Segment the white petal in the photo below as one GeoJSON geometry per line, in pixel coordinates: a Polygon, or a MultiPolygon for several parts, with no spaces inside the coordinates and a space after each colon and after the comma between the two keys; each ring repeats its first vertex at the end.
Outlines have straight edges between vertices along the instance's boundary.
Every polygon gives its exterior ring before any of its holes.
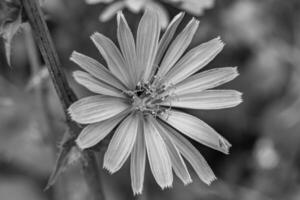
{"type": "Polygon", "coordinates": [[[104,11],[103,10],[99,18],[101,20],[99,21],[105,22],[111,19],[116,15],[118,11],[122,10],[125,6],[125,3],[123,1],[117,2],[116,2],[112,4],[107,6],[104,11]]]}
{"type": "Polygon", "coordinates": [[[201,109],[205,110],[212,109],[220,109],[234,107],[241,103],[242,101],[242,95],[240,92],[233,90],[205,90],[201,92],[191,93],[189,93],[172,97],[171,97],[159,105],[162,105],[182,108],[197,109],[201,109]]]}
{"type": "Polygon", "coordinates": [[[160,26],[158,17],[157,13],[151,10],[147,9],[144,14],[140,21],[138,28],[137,35],[137,47],[136,45],[138,60],[139,60],[138,65],[141,75],[142,81],[147,82],[149,78],[153,68],[154,60],[156,56],[158,45],[160,30],[160,26]]]}
{"type": "Polygon", "coordinates": [[[118,26],[117,36],[120,47],[125,60],[126,65],[123,67],[127,68],[130,78],[131,88],[133,88],[136,86],[137,80],[136,64],[137,60],[136,54],[135,43],[133,36],[133,35],[122,12],[119,12],[117,16],[118,26]]]}
{"type": "Polygon", "coordinates": [[[89,4],[105,3],[109,3],[113,1],[114,0],[85,0],[86,3],[89,4]]]}
{"type": "Polygon", "coordinates": [[[198,142],[203,144],[209,147],[222,152],[228,155],[229,149],[231,146],[229,142],[224,138],[220,135],[212,128],[204,122],[196,117],[193,116],[182,112],[169,110],[167,114],[166,112],[159,117],[175,128],[179,131],[198,142]]]}
{"type": "Polygon", "coordinates": [[[71,56],[70,59],[71,60],[77,64],[91,75],[104,82],[121,90],[126,90],[125,86],[121,83],[121,81],[117,78],[101,64],[97,61],[89,57],[74,51],[71,56]]]}
{"type": "Polygon", "coordinates": [[[173,18],[173,19],[170,23],[162,37],[159,43],[159,45],[157,55],[155,61],[155,65],[159,65],[163,56],[164,56],[165,52],[166,51],[168,46],[169,46],[170,42],[173,38],[178,26],[182,20],[184,16],[184,14],[185,13],[181,12],[173,18]]]}
{"type": "Polygon", "coordinates": [[[201,91],[219,86],[232,80],[238,76],[239,74],[236,67],[226,67],[224,68],[218,68],[205,71],[201,73],[196,74],[192,76],[177,84],[172,92],[173,93],[177,95],[182,95],[188,93],[200,92],[201,91]]]}
{"type": "Polygon", "coordinates": [[[154,177],[159,186],[163,189],[172,186],[173,178],[172,170],[172,166],[168,151],[163,139],[156,128],[151,120],[153,120],[150,115],[149,117],[145,119],[144,128],[144,132],[146,144],[147,153],[151,170],[154,177]]]}
{"type": "Polygon", "coordinates": [[[219,52],[223,49],[224,45],[224,43],[219,39],[221,38],[217,38],[210,41],[200,45],[187,52],[185,56],[178,61],[178,62],[167,74],[164,81],[167,84],[175,84],[183,80],[191,75],[195,73],[206,65],[217,56],[219,52]]]}
{"type": "Polygon", "coordinates": [[[111,96],[124,98],[126,97],[123,92],[119,90],[98,80],[87,73],[82,71],[76,71],[74,72],[73,73],[74,79],[80,84],[87,88],[89,90],[95,93],[111,96]]]}
{"type": "Polygon", "coordinates": [[[127,70],[124,66],[125,66],[125,62],[119,50],[116,46],[110,39],[103,35],[99,33],[94,33],[91,37],[92,40],[106,61],[108,66],[108,67],[112,73],[122,81],[127,87],[130,86],[130,77],[127,70]]]}
{"type": "Polygon", "coordinates": [[[203,157],[200,153],[191,143],[175,130],[172,128],[162,123],[161,124],[172,134],[168,134],[168,135],[172,140],[178,149],[191,165],[192,166],[199,177],[204,183],[209,184],[216,179],[216,178],[213,172],[203,157]]]}
{"type": "Polygon", "coordinates": [[[189,173],[186,165],[180,153],[177,148],[174,144],[172,140],[168,135],[173,133],[170,132],[157,122],[155,120],[155,123],[154,123],[156,127],[159,131],[165,142],[168,149],[169,154],[172,164],[173,169],[176,174],[182,181],[185,185],[186,185],[192,182],[192,180],[189,173]]]}
{"type": "Polygon", "coordinates": [[[131,114],[133,115],[128,116],[118,127],[113,136],[110,142],[107,150],[104,157],[104,161],[103,165],[110,173],[114,173],[120,169],[123,165],[129,156],[135,143],[137,133],[138,129],[139,119],[137,115],[135,114],[131,114]]]}
{"type": "Polygon", "coordinates": [[[128,110],[123,112],[112,118],[110,118],[104,121],[88,125],[83,129],[76,140],[77,145],[82,149],[90,148],[91,147],[97,144],[108,135],[121,120],[125,117],[128,112],[128,110]]]}
{"type": "Polygon", "coordinates": [[[166,53],[163,60],[162,61],[157,74],[160,78],[164,77],[164,76],[174,65],[182,55],[185,51],[189,45],[199,25],[199,21],[193,18],[185,28],[176,38],[171,44],[166,53]]]}
{"type": "Polygon", "coordinates": [[[83,124],[95,123],[98,122],[103,121],[112,117],[120,113],[129,107],[129,106],[125,101],[125,100],[120,98],[97,95],[98,96],[94,96],[83,98],[79,100],[74,103],[69,107],[68,111],[71,116],[72,119],[77,122],[83,124]]]}
{"type": "Polygon", "coordinates": [[[145,170],[146,152],[145,140],[144,136],[143,127],[143,121],[142,116],[140,116],[140,120],[138,130],[137,136],[131,155],[130,174],[131,172],[131,183],[134,194],[141,194],[143,189],[144,177],[145,170]]]}
{"type": "Polygon", "coordinates": [[[149,1],[148,2],[146,5],[146,8],[149,9],[153,10],[153,11],[157,12],[159,19],[161,27],[161,28],[165,29],[169,23],[168,11],[160,4],[155,2],[149,1]]]}

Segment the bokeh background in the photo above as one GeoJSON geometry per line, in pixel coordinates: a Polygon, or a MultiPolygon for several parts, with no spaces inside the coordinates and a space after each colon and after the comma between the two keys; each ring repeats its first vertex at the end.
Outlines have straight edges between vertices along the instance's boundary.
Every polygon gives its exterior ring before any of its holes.
{"type": "MultiPolygon", "coordinates": [[[[231,153],[227,156],[199,144],[193,143],[208,161],[218,178],[211,186],[207,186],[198,179],[192,169],[190,169],[194,182],[186,187],[176,178],[172,189],[161,190],[155,182],[147,165],[144,195],[139,199],[160,200],[164,199],[177,200],[195,200],[199,199],[212,200],[300,200],[300,194],[300,74],[300,0],[216,0],[215,8],[206,11],[200,18],[201,25],[190,47],[192,47],[220,35],[226,44],[225,48],[221,53],[206,69],[229,66],[238,66],[240,74],[239,78],[221,87],[235,89],[243,92],[244,102],[236,108],[214,111],[188,111],[204,120],[232,143],[231,153]]],[[[12,51],[12,67],[7,66],[2,40],[0,45],[0,200],[79,200],[88,199],[89,193],[77,162],[73,163],[63,174],[52,189],[43,191],[55,162],[59,143],[65,130],[65,126],[61,108],[41,58],[32,59],[32,54],[35,50],[30,35],[20,33],[14,40],[12,51]]],[[[103,61],[101,57],[89,38],[93,32],[98,31],[116,40],[116,21],[112,20],[106,23],[100,23],[98,17],[104,6],[100,4],[91,6],[85,4],[83,0],[45,0],[43,6],[54,42],[71,85],[79,97],[89,95],[86,90],[74,82],[71,75],[78,67],[68,59],[73,50],[75,50],[103,61]]],[[[100,168],[107,200],[135,199],[132,195],[129,171],[129,162],[114,176],[100,168]]],[[[130,25],[135,30],[141,15],[137,15],[124,11],[130,25]]],[[[169,5],[164,4],[171,17],[181,11],[169,5]]],[[[183,25],[192,17],[187,14],[183,25]]]]}

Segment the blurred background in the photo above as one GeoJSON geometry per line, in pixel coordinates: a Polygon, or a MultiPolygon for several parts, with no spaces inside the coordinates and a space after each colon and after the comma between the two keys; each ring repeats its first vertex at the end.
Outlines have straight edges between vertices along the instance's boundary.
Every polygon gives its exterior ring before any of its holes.
{"type": "MultiPolygon", "coordinates": [[[[229,66],[238,66],[241,75],[233,81],[223,86],[243,92],[244,102],[236,108],[214,111],[187,111],[203,119],[232,143],[231,153],[227,156],[199,144],[193,143],[208,161],[218,178],[211,186],[207,186],[198,179],[190,167],[190,171],[194,182],[186,187],[176,178],[172,189],[161,190],[155,182],[147,165],[144,195],[140,199],[159,200],[163,199],[178,200],[184,199],[191,200],[201,199],[210,200],[283,200],[300,200],[300,194],[300,41],[300,0],[216,0],[214,8],[205,11],[204,15],[200,17],[200,27],[190,47],[192,47],[220,35],[226,44],[225,48],[221,53],[206,69],[229,66]]],[[[57,148],[65,130],[65,125],[62,110],[41,58],[33,56],[36,50],[30,34],[22,32],[15,37],[12,47],[12,64],[10,68],[6,61],[3,41],[0,42],[0,200],[79,200],[88,199],[88,190],[77,162],[67,169],[51,189],[43,191],[55,162],[57,154],[57,148]]],[[[97,19],[105,4],[88,5],[82,0],[45,0],[43,6],[54,42],[71,85],[79,97],[89,95],[88,91],[75,83],[71,76],[72,71],[79,68],[68,59],[74,49],[104,62],[89,37],[93,32],[98,31],[116,41],[116,19],[103,23],[97,19]]],[[[129,170],[129,162],[115,175],[109,175],[106,170],[99,169],[103,177],[103,183],[107,200],[133,199],[129,170]]],[[[133,14],[125,10],[125,15],[131,27],[135,30],[141,15],[133,14]]],[[[164,3],[163,3],[171,18],[181,11],[164,3]]],[[[192,17],[187,15],[182,26],[192,17]]]]}

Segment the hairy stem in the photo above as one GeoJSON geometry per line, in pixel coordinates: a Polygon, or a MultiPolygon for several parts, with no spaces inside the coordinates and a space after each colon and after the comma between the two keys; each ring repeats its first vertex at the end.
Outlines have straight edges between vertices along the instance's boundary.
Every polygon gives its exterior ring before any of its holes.
{"type": "MultiPolygon", "coordinates": [[[[69,133],[72,137],[76,137],[81,131],[81,127],[73,121],[70,118],[67,112],[68,107],[75,101],[77,100],[76,96],[68,84],[67,80],[60,63],[59,58],[55,49],[47,26],[39,4],[38,0],[20,0],[23,6],[25,14],[32,28],[33,34],[35,38],[37,45],[49,71],[54,86],[59,98],[62,105],[63,110],[65,114],[67,124],[69,129],[70,129],[69,133]]],[[[99,199],[104,199],[104,195],[101,182],[101,178],[98,169],[96,158],[92,152],[84,152],[83,155],[85,157],[86,163],[83,164],[83,172],[88,185],[91,191],[94,200],[99,199]]]]}

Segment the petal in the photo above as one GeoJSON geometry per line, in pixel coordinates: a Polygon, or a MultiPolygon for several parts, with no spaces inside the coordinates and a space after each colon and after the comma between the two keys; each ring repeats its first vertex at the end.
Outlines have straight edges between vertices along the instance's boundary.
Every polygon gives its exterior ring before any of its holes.
{"type": "Polygon", "coordinates": [[[168,126],[163,123],[160,123],[172,134],[168,134],[168,135],[180,152],[192,166],[199,177],[203,182],[209,185],[212,181],[216,180],[216,178],[213,172],[209,166],[208,164],[200,153],[191,143],[175,130],[172,128],[168,126]]]}
{"type": "Polygon", "coordinates": [[[89,57],[74,51],[71,56],[70,59],[71,60],[77,64],[91,75],[100,80],[108,84],[121,90],[126,90],[125,86],[121,83],[121,81],[117,78],[101,64],[97,61],[89,57]]]}
{"type": "Polygon", "coordinates": [[[173,38],[178,26],[182,20],[184,16],[184,14],[185,13],[181,12],[173,18],[173,19],[170,23],[162,37],[159,43],[159,45],[157,55],[155,61],[155,65],[159,65],[163,56],[164,55],[166,50],[170,43],[170,42],[173,38]]]}
{"type": "Polygon", "coordinates": [[[167,51],[165,56],[161,63],[160,67],[157,74],[160,78],[164,77],[164,76],[174,65],[183,54],[189,45],[199,25],[199,21],[193,18],[185,28],[176,38],[171,44],[167,51]]]}
{"type": "Polygon", "coordinates": [[[113,136],[110,142],[107,150],[104,157],[104,161],[103,165],[110,173],[114,173],[120,169],[123,165],[129,156],[135,143],[137,133],[138,129],[139,119],[137,115],[135,114],[131,114],[133,115],[128,116],[118,127],[113,136]]]}
{"type": "Polygon", "coordinates": [[[165,142],[168,149],[169,154],[172,164],[173,169],[176,174],[182,181],[185,185],[186,185],[192,182],[192,180],[189,173],[186,165],[180,153],[170,137],[169,138],[168,134],[173,134],[170,132],[157,122],[155,121],[157,120],[153,120],[156,127],[159,131],[165,142]]]}
{"type": "Polygon", "coordinates": [[[99,18],[101,20],[99,21],[105,22],[111,19],[116,15],[118,11],[122,10],[125,6],[125,2],[121,1],[120,2],[116,2],[112,4],[107,6],[104,11],[103,10],[99,18]]]}
{"type": "Polygon", "coordinates": [[[125,66],[125,62],[119,50],[111,40],[105,36],[99,33],[94,33],[91,37],[92,40],[106,61],[108,66],[108,67],[112,73],[122,81],[126,86],[130,86],[130,77],[127,70],[124,66],[125,66]]]}
{"type": "Polygon", "coordinates": [[[93,77],[89,74],[85,72],[81,71],[75,71],[74,73],[73,71],[73,76],[76,81],[77,82],[88,89],[89,90],[95,93],[111,96],[124,98],[126,97],[123,92],[98,80],[93,77]]]}
{"type": "Polygon", "coordinates": [[[172,92],[173,93],[177,95],[182,95],[188,93],[200,92],[201,91],[219,86],[232,80],[238,76],[239,74],[236,67],[227,67],[223,68],[218,68],[210,70],[205,71],[201,73],[196,74],[192,76],[177,84],[172,92]]]}
{"type": "Polygon", "coordinates": [[[141,115],[138,130],[139,130],[137,136],[131,155],[130,174],[131,172],[131,183],[134,194],[141,194],[143,189],[144,177],[145,170],[146,152],[145,140],[144,136],[143,127],[143,120],[141,115]]]}
{"type": "Polygon", "coordinates": [[[136,62],[137,60],[136,55],[135,42],[133,36],[133,35],[122,12],[119,12],[117,16],[118,26],[117,36],[120,47],[125,60],[126,65],[123,67],[126,67],[129,73],[131,86],[133,89],[136,85],[137,81],[136,62]]]}
{"type": "Polygon", "coordinates": [[[182,112],[170,110],[160,116],[160,118],[184,134],[200,143],[201,143],[209,147],[222,152],[228,155],[229,149],[231,146],[229,142],[224,138],[220,135],[212,128],[204,122],[196,117],[193,116],[182,112]]]}
{"type": "Polygon", "coordinates": [[[97,144],[109,134],[114,128],[126,115],[129,111],[127,110],[123,112],[112,118],[110,118],[104,121],[88,125],[83,129],[76,140],[76,144],[82,149],[90,148],[91,147],[97,144]]]}
{"type": "Polygon", "coordinates": [[[86,124],[98,122],[103,121],[112,117],[120,113],[129,107],[129,106],[124,99],[114,97],[110,97],[99,95],[95,95],[97,96],[94,96],[83,98],[79,100],[74,103],[69,107],[68,111],[72,119],[77,122],[82,124],[86,124]]]}
{"type": "Polygon", "coordinates": [[[234,107],[241,103],[242,101],[242,95],[240,92],[233,90],[205,90],[201,92],[189,93],[172,97],[170,97],[162,103],[159,104],[162,105],[182,108],[197,109],[201,109],[205,110],[212,109],[220,109],[234,107]]]}
{"type": "Polygon", "coordinates": [[[159,186],[163,189],[172,186],[173,178],[172,170],[172,166],[168,151],[163,139],[156,128],[155,127],[152,121],[153,120],[151,116],[150,116],[145,120],[144,127],[144,132],[146,144],[147,153],[151,170],[154,177],[159,186]]]}
{"type": "Polygon", "coordinates": [[[147,1],[146,7],[147,9],[151,9],[151,10],[156,12],[158,16],[161,27],[161,28],[165,29],[169,23],[169,19],[168,12],[161,4],[155,2],[149,1],[148,3],[147,1]]]}
{"type": "Polygon", "coordinates": [[[215,58],[218,54],[223,48],[224,47],[224,43],[219,39],[221,38],[217,38],[210,41],[200,45],[196,47],[191,50],[182,58],[179,61],[168,73],[165,78],[164,82],[167,84],[175,84],[183,80],[191,75],[195,73],[206,65],[215,58]]]}
{"type": "Polygon", "coordinates": [[[154,66],[153,66],[157,51],[160,31],[160,27],[159,20],[157,13],[151,10],[147,9],[144,14],[140,21],[138,28],[137,35],[137,54],[139,61],[139,65],[138,65],[141,75],[142,81],[147,82],[154,66]]]}

